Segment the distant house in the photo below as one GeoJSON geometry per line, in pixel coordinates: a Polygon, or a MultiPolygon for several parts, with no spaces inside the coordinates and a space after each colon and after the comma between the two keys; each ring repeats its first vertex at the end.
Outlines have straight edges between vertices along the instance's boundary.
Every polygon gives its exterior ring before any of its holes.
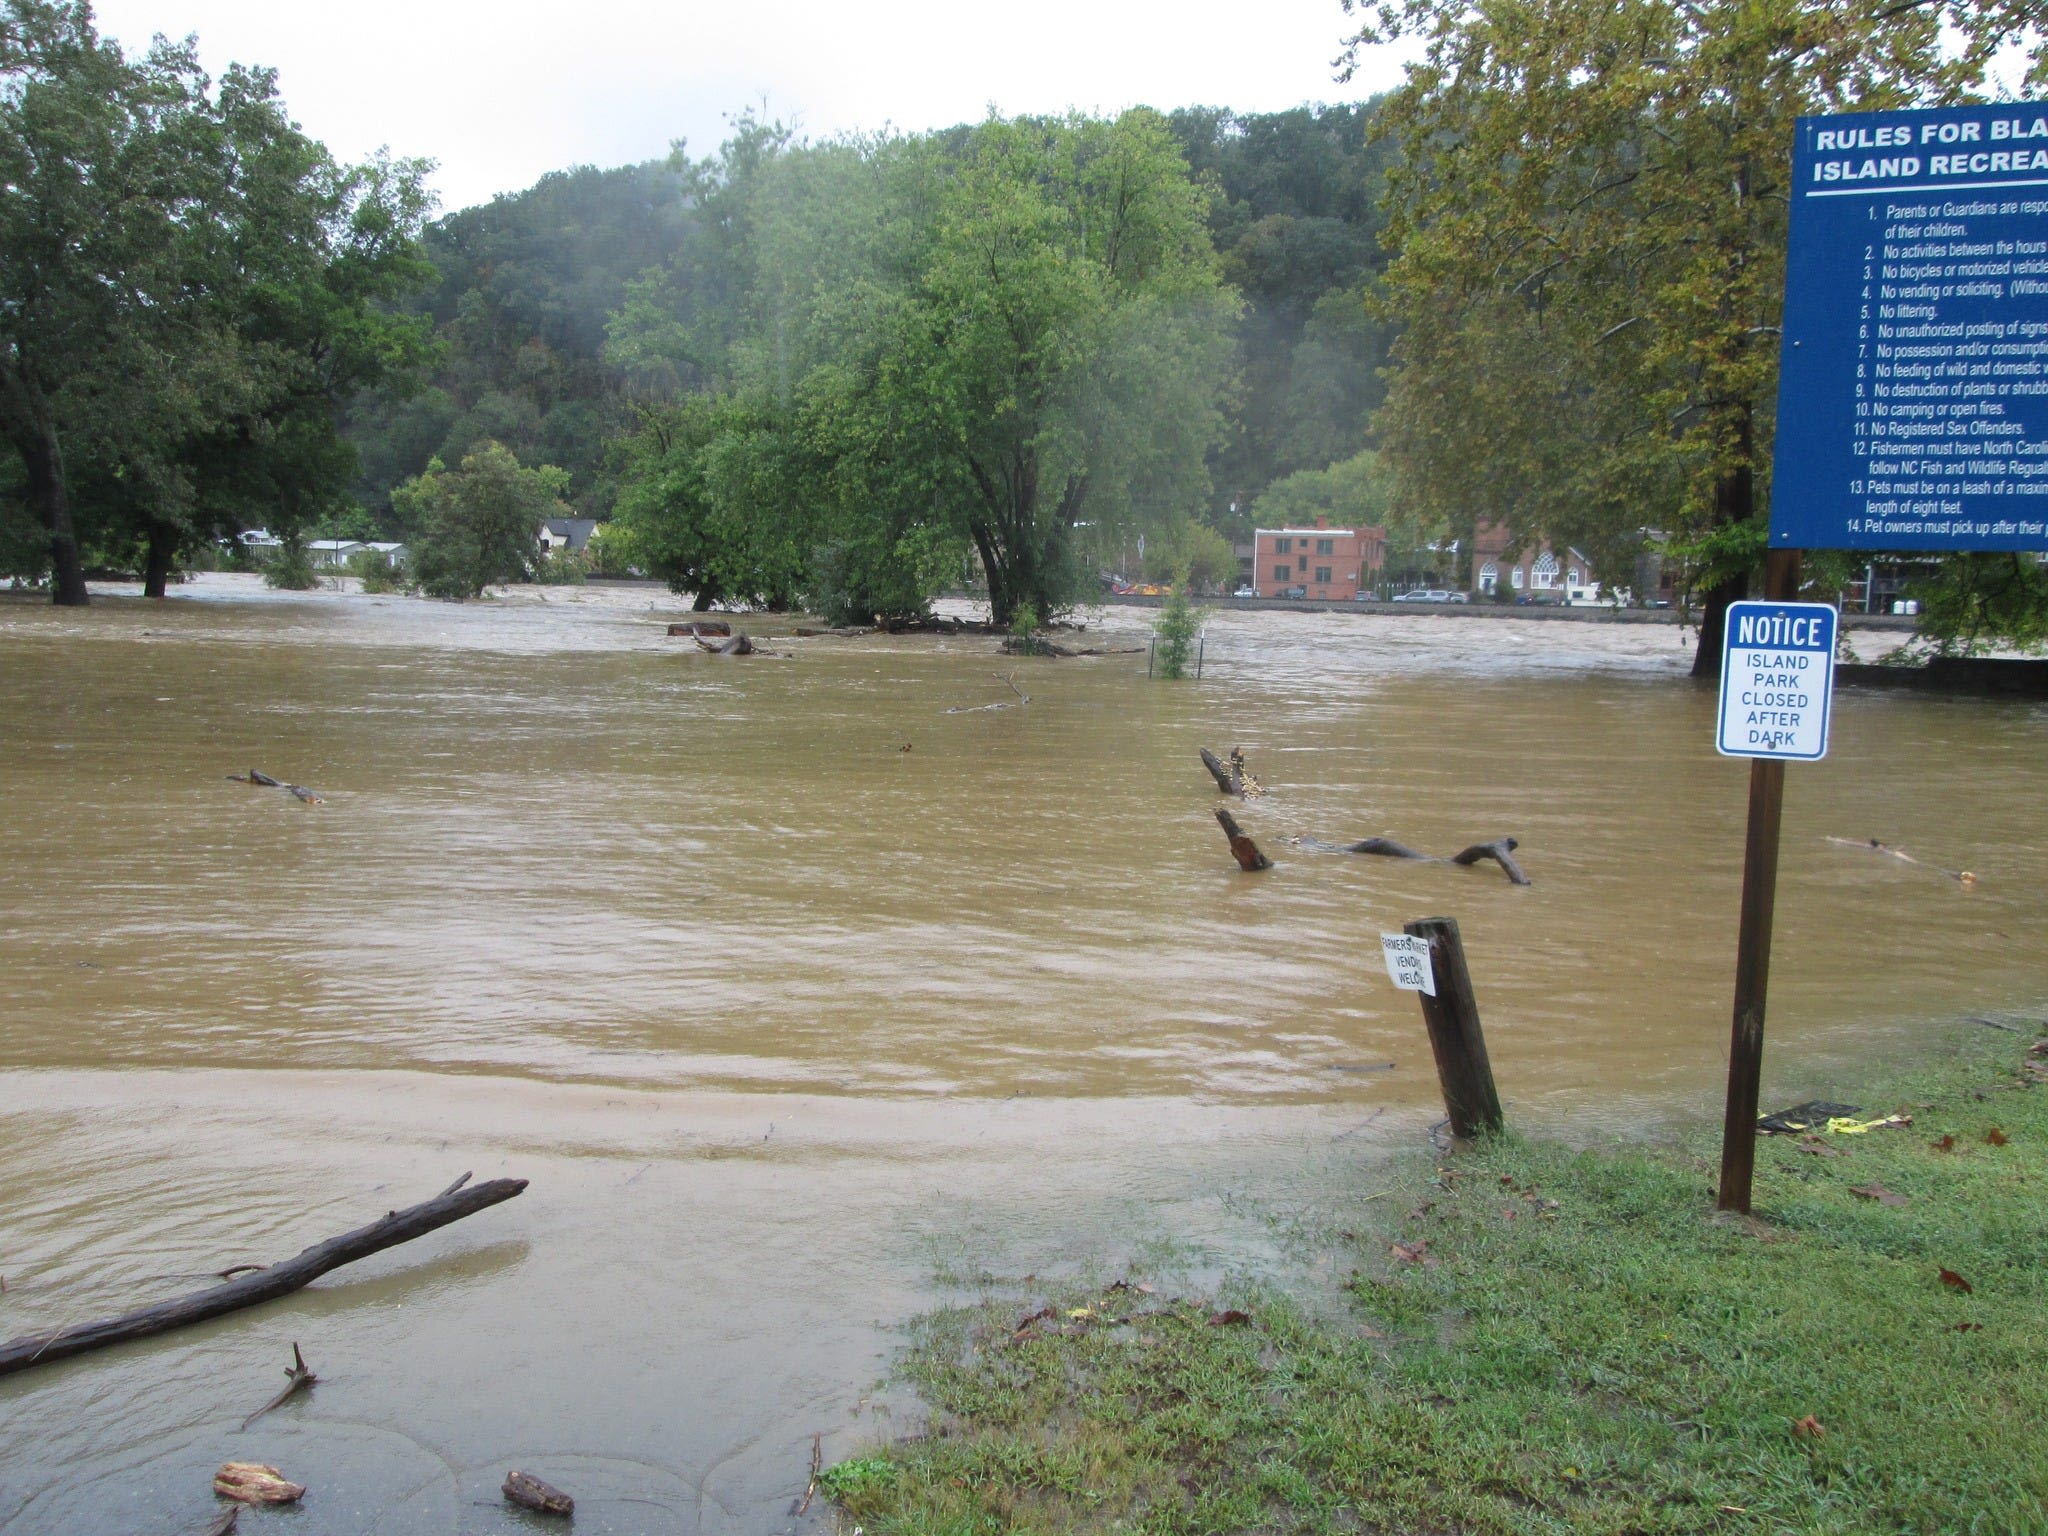
{"type": "Polygon", "coordinates": [[[538,537],[539,546],[544,554],[552,555],[558,552],[579,553],[586,548],[592,535],[599,525],[597,520],[582,518],[545,519],[538,537]]]}
{"type": "Polygon", "coordinates": [[[1502,592],[1573,604],[1589,604],[1599,601],[1600,582],[1593,577],[1591,561],[1583,553],[1567,546],[1562,559],[1545,538],[1530,542],[1511,560],[1507,552],[1513,540],[1505,525],[1481,523],[1474,535],[1471,590],[1475,596],[1490,598],[1502,592]]]}
{"type": "Polygon", "coordinates": [[[346,565],[351,554],[366,547],[363,541],[347,539],[321,539],[309,541],[306,546],[307,555],[310,563],[317,568],[338,568],[346,565]]]}
{"type": "Polygon", "coordinates": [[[282,547],[282,540],[265,529],[248,529],[239,534],[237,540],[244,550],[253,555],[267,555],[276,551],[282,547]]]}
{"type": "Polygon", "coordinates": [[[1351,601],[1360,590],[1366,588],[1385,561],[1386,534],[1384,528],[1336,529],[1319,520],[1315,527],[1254,530],[1253,587],[1260,597],[1277,597],[1299,586],[1311,600],[1351,601]]]}

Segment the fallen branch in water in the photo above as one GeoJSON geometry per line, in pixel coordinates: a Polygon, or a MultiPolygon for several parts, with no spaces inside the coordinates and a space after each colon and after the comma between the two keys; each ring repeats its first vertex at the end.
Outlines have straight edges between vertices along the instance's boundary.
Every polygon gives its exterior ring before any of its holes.
{"type": "Polygon", "coordinates": [[[1826,840],[1834,844],[1877,852],[1914,866],[1930,869],[1956,881],[1966,889],[1974,886],[1977,877],[1969,870],[1953,871],[1928,864],[1893,846],[1885,844],[1876,839],[1857,840],[1828,836],[1826,840]]]}
{"type": "Polygon", "coordinates": [[[311,790],[300,785],[283,782],[252,767],[247,775],[226,775],[227,780],[264,787],[276,787],[286,789],[302,802],[310,804],[325,804],[324,800],[311,790]]]}
{"type": "Polygon", "coordinates": [[[1474,844],[1447,858],[1432,856],[1389,838],[1374,837],[1347,844],[1334,844],[1312,836],[1304,836],[1293,840],[1295,845],[1313,851],[1378,855],[1413,861],[1451,864],[1469,866],[1487,858],[1497,862],[1513,884],[1525,886],[1533,883],[1512,855],[1519,845],[1518,840],[1510,837],[1474,844]]]}
{"type": "Polygon", "coordinates": [[[1259,850],[1255,842],[1243,832],[1227,809],[1218,806],[1215,815],[1230,843],[1231,849],[1241,869],[1247,872],[1254,872],[1272,868],[1272,861],[1259,850]]]}
{"type": "Polygon", "coordinates": [[[725,637],[730,636],[732,630],[728,621],[697,620],[670,623],[667,632],[670,637],[687,637],[701,640],[704,636],[725,637]]]}
{"type": "Polygon", "coordinates": [[[978,706],[965,706],[949,708],[944,713],[951,714],[992,711],[1027,705],[1031,702],[1031,697],[1018,689],[1011,674],[993,674],[997,679],[1005,683],[1017,697],[1015,702],[1004,701],[978,706]]]}
{"type": "Polygon", "coordinates": [[[750,655],[755,653],[756,648],[747,634],[743,632],[716,641],[692,634],[700,649],[715,655],[750,655]]]}
{"type": "Polygon", "coordinates": [[[315,1385],[319,1378],[305,1363],[298,1343],[293,1341],[294,1365],[285,1371],[289,1381],[282,1391],[242,1421],[241,1429],[245,1432],[254,1421],[282,1404],[297,1392],[315,1385]]]}
{"type": "Polygon", "coordinates": [[[822,1467],[822,1434],[814,1434],[811,1456],[809,1476],[803,1497],[795,1512],[798,1517],[806,1513],[815,1495],[818,1480],[822,1467]]]}
{"type": "Polygon", "coordinates": [[[1263,795],[1265,790],[1256,777],[1250,774],[1241,748],[1233,746],[1228,766],[1207,748],[1198,748],[1201,759],[1217,784],[1219,791],[1240,799],[1253,798],[1263,795]]]}
{"type": "Polygon", "coordinates": [[[147,1337],[287,1295],[332,1270],[417,1237],[520,1194],[528,1185],[524,1179],[500,1179],[457,1189],[311,1247],[288,1260],[179,1299],[161,1303],[107,1320],[18,1337],[0,1345],[0,1376],[112,1344],[147,1337]]]}

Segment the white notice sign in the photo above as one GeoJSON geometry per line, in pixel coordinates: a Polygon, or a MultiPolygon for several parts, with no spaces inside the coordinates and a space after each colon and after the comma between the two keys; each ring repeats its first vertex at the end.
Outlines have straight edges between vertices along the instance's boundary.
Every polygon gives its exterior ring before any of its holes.
{"type": "Polygon", "coordinates": [[[1827,753],[1837,615],[1831,604],[1743,600],[1727,609],[1717,748],[1723,755],[1816,761],[1827,753]]]}
{"type": "Polygon", "coordinates": [[[1432,997],[1436,995],[1428,940],[1405,934],[1381,933],[1385,967],[1394,985],[1401,990],[1422,992],[1432,997]]]}

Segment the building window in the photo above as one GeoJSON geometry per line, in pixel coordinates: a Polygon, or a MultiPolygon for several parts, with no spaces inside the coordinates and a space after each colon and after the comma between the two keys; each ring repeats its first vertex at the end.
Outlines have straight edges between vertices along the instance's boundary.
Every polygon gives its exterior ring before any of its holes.
{"type": "Polygon", "coordinates": [[[1282,563],[1274,567],[1274,579],[1279,582],[1286,583],[1291,579],[1291,568],[1289,564],[1282,563]]]}
{"type": "Polygon", "coordinates": [[[1292,542],[1291,538],[1279,537],[1275,539],[1275,554],[1287,554],[1291,552],[1292,542]]]}
{"type": "Polygon", "coordinates": [[[1546,551],[1539,556],[1534,565],[1532,575],[1532,583],[1538,590],[1554,588],[1559,571],[1558,562],[1552,552],[1546,551]]]}
{"type": "Polygon", "coordinates": [[[1494,593],[1498,585],[1499,574],[1497,565],[1491,561],[1481,567],[1479,574],[1479,585],[1481,593],[1488,596],[1494,593]]]}
{"type": "Polygon", "coordinates": [[[1511,587],[1516,590],[1520,590],[1526,585],[1524,569],[1518,564],[1511,569],[1511,587]]]}
{"type": "Polygon", "coordinates": [[[1334,541],[1330,538],[1317,538],[1314,553],[1321,556],[1329,556],[1334,554],[1334,541]]]}
{"type": "Polygon", "coordinates": [[[1332,568],[1327,566],[1316,566],[1314,580],[1320,584],[1329,584],[1332,579],[1332,568]]]}

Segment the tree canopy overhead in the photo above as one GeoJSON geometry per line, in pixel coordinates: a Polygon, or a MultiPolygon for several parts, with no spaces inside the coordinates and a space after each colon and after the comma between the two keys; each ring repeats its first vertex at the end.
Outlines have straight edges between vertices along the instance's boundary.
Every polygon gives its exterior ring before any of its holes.
{"type": "Polygon", "coordinates": [[[1777,351],[1794,118],[1806,113],[1935,104],[1985,89],[1992,60],[2016,44],[2032,47],[2032,81],[2044,76],[2038,7],[2027,0],[1950,0],[1883,6],[1850,0],[1348,0],[1366,22],[1353,47],[1408,38],[1423,55],[1384,106],[1383,124],[1402,152],[1390,175],[1386,316],[1403,328],[1387,403],[1376,422],[1405,493],[1464,531],[1478,514],[1502,519],[1519,536],[1547,535],[1611,557],[1641,540],[1644,523],[1664,522],[1701,557],[1711,587],[1697,668],[1718,666],[1720,612],[1742,589],[1761,549],[1775,406],[1777,351]]]}

